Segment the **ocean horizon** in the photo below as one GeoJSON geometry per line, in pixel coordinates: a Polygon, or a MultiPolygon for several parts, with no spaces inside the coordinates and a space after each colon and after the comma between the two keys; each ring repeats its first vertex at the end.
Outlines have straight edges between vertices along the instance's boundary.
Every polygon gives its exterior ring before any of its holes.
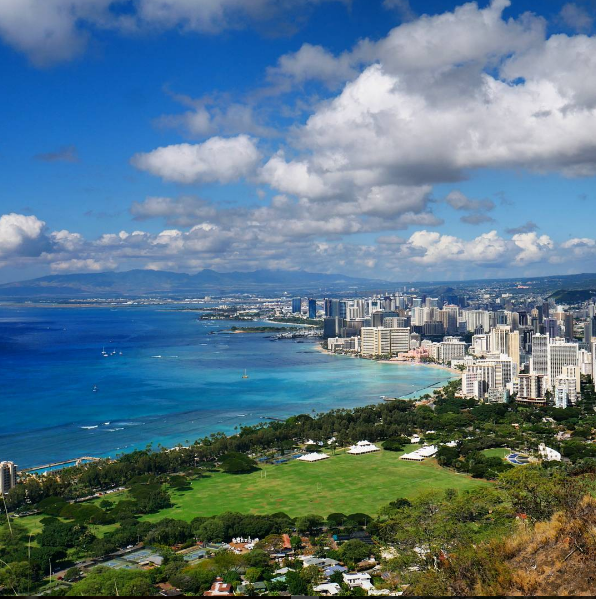
{"type": "Polygon", "coordinates": [[[257,326],[263,322],[201,321],[197,312],[162,306],[126,307],[64,307],[32,305],[0,306],[0,362],[2,366],[2,395],[3,417],[0,421],[0,460],[10,460],[25,468],[87,456],[110,457],[144,447],[186,445],[214,432],[232,434],[242,426],[301,413],[313,413],[380,402],[382,396],[419,396],[429,389],[454,377],[446,370],[410,364],[384,364],[320,352],[315,341],[271,340],[271,333],[232,334],[222,331],[233,326],[257,326]],[[241,378],[246,368],[248,378],[241,378]]]}

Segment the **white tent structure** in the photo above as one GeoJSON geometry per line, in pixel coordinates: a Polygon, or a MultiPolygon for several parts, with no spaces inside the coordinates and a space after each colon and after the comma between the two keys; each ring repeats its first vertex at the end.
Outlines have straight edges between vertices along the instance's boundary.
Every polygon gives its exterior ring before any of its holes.
{"type": "Polygon", "coordinates": [[[301,456],[297,458],[297,460],[307,462],[317,462],[329,458],[330,456],[324,453],[320,452],[312,452],[314,453],[309,453],[301,456]]]}
{"type": "Polygon", "coordinates": [[[422,447],[410,453],[404,454],[399,458],[401,459],[411,461],[421,461],[425,459],[433,456],[437,453],[438,449],[435,445],[422,447]]]}
{"type": "Polygon", "coordinates": [[[365,454],[373,452],[380,451],[380,448],[371,443],[367,441],[360,441],[355,445],[350,447],[350,448],[347,452],[348,454],[357,455],[365,454]]]}

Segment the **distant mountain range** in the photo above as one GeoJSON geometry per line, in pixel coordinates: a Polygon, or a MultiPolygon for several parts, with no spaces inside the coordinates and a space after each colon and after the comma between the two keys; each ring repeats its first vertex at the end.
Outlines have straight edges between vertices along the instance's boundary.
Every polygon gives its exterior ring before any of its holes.
{"type": "Polygon", "coordinates": [[[288,291],[292,293],[321,291],[332,292],[369,289],[383,289],[395,285],[386,281],[353,277],[337,274],[310,273],[305,271],[261,270],[250,272],[234,272],[222,273],[208,269],[192,274],[146,270],[60,275],[52,275],[30,280],[0,285],[0,297],[25,298],[56,297],[67,298],[157,296],[215,295],[221,293],[234,293],[252,292],[267,293],[288,291]]]}
{"type": "Polygon", "coordinates": [[[263,270],[222,273],[208,269],[192,274],[138,269],[121,272],[52,275],[25,281],[15,282],[0,285],[0,298],[20,300],[49,298],[62,299],[112,298],[123,297],[169,297],[176,298],[212,296],[234,293],[253,293],[263,295],[279,295],[285,292],[292,295],[312,295],[316,297],[350,295],[366,292],[391,292],[413,286],[421,293],[432,295],[468,295],[479,289],[490,289],[510,292],[516,294],[530,292],[546,297],[551,295],[555,301],[564,302],[580,301],[585,298],[593,296],[596,288],[596,274],[554,275],[543,277],[525,277],[506,279],[488,279],[451,282],[442,281],[407,283],[335,274],[314,273],[305,271],[263,270]]]}

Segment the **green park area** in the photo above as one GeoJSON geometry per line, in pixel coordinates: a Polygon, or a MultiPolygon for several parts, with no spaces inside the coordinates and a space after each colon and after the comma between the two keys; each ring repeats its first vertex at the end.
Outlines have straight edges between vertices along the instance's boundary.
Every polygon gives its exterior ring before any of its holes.
{"type": "Polygon", "coordinates": [[[491,448],[489,449],[485,449],[482,453],[487,457],[499,457],[503,459],[512,452],[507,448],[491,448]]]}
{"type": "Polygon", "coordinates": [[[172,507],[143,517],[153,522],[167,517],[191,521],[194,517],[215,515],[228,511],[259,514],[284,512],[293,517],[314,513],[324,516],[334,512],[352,513],[363,512],[373,515],[383,506],[399,497],[412,498],[424,491],[450,489],[465,490],[491,484],[438,466],[435,460],[411,462],[398,459],[401,453],[383,451],[359,456],[340,453],[320,462],[308,463],[293,460],[285,464],[263,466],[260,470],[247,474],[234,475],[221,472],[211,473],[206,477],[192,481],[191,489],[186,491],[171,490],[172,507]]]}

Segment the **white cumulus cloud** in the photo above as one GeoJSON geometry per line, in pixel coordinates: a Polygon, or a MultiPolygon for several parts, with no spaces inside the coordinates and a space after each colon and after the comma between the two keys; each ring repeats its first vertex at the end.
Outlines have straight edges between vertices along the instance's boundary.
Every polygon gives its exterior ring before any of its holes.
{"type": "Polygon", "coordinates": [[[28,216],[14,213],[5,214],[0,217],[0,258],[4,259],[13,256],[24,256],[31,257],[38,256],[43,252],[50,249],[51,244],[44,232],[45,228],[45,222],[32,215],[28,216]]]}
{"type": "Polygon", "coordinates": [[[231,138],[213,137],[201,144],[190,144],[186,143],[161,147],[147,153],[139,153],[133,156],[131,163],[140,170],[146,171],[169,181],[186,184],[211,182],[230,183],[253,173],[261,157],[255,140],[246,135],[241,135],[231,138]]]}

